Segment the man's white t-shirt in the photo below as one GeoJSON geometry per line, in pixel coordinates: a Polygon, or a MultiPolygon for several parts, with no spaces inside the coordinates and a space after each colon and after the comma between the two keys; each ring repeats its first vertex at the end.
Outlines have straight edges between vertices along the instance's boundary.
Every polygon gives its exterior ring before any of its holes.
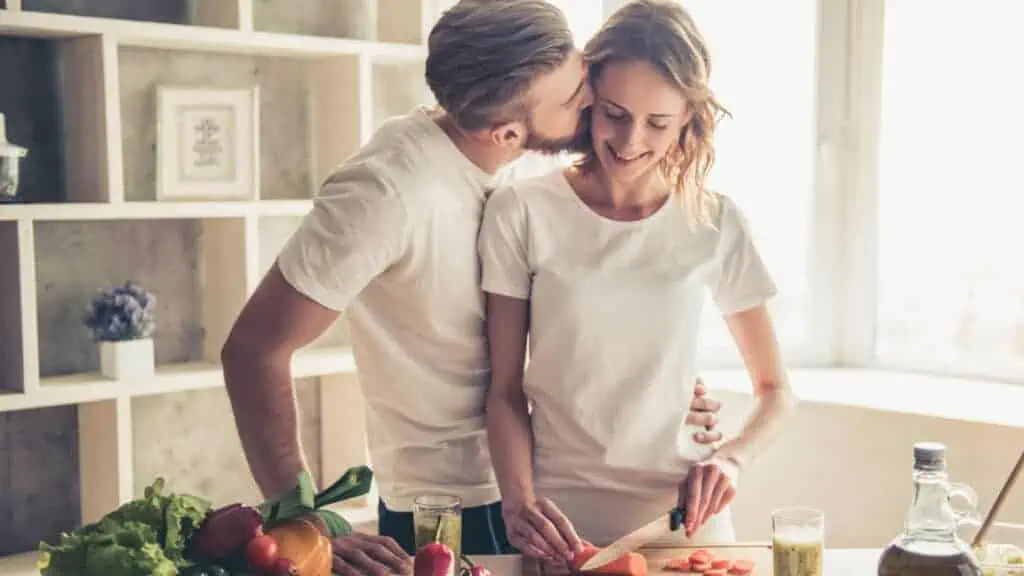
{"type": "Polygon", "coordinates": [[[499,181],[467,159],[422,107],[384,124],[368,143],[329,177],[310,212],[276,260],[284,276],[298,291],[326,307],[347,313],[360,384],[366,400],[370,458],[382,500],[391,510],[408,511],[416,494],[427,492],[459,495],[466,507],[497,502],[499,494],[487,446],[483,409],[490,372],[476,241],[486,196],[499,181]]]}
{"type": "MultiPolygon", "coordinates": [[[[602,546],[674,507],[678,485],[691,465],[710,456],[711,448],[693,441],[694,427],[684,424],[694,392],[701,312],[707,289],[723,315],[759,306],[777,291],[754,245],[744,217],[728,197],[721,196],[715,225],[690,228],[680,201],[674,197],[648,218],[636,221],[616,221],[597,214],[578,197],[560,170],[499,188],[487,202],[479,242],[485,291],[530,301],[529,361],[524,376],[524,389],[531,403],[534,444],[534,479],[536,494],[551,498],[570,519],[582,537],[602,546]]],[[[709,536],[726,538],[731,526],[721,516],[708,523],[709,536]]]]}

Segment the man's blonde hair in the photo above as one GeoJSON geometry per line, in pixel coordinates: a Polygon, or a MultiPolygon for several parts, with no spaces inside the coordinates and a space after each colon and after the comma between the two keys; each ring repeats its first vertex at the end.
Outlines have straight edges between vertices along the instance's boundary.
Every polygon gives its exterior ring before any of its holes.
{"type": "Polygon", "coordinates": [[[529,89],[537,77],[562,65],[575,50],[574,41],[565,16],[558,8],[544,0],[461,0],[441,15],[429,34],[426,68],[426,81],[439,105],[465,130],[480,130],[510,121],[527,119],[531,104],[528,98],[529,89]]]}
{"type": "MultiPolygon", "coordinates": [[[[663,175],[680,196],[688,212],[697,222],[711,224],[718,210],[717,197],[706,189],[706,179],[715,159],[714,134],[718,118],[729,113],[715,98],[708,84],[711,67],[711,57],[706,43],[691,17],[677,0],[632,0],[614,13],[583,49],[591,83],[595,86],[604,67],[613,62],[648,62],[683,93],[688,107],[688,119],[681,132],[677,146],[672,147],[660,167],[663,175]]],[[[585,152],[580,165],[591,166],[596,161],[588,130],[579,148],[585,152]]]]}

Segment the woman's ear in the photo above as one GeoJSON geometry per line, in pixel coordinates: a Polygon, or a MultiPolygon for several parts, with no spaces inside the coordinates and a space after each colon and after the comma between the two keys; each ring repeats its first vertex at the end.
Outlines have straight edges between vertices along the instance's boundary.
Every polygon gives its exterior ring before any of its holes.
{"type": "Polygon", "coordinates": [[[699,129],[699,126],[694,126],[693,124],[695,117],[695,111],[692,106],[686,105],[682,117],[682,121],[679,129],[680,133],[679,137],[676,143],[680,151],[685,142],[688,135],[692,135],[695,129],[699,129]]]}
{"type": "Polygon", "coordinates": [[[681,131],[685,131],[694,117],[695,113],[694,107],[687,103],[684,107],[681,118],[681,131]]]}

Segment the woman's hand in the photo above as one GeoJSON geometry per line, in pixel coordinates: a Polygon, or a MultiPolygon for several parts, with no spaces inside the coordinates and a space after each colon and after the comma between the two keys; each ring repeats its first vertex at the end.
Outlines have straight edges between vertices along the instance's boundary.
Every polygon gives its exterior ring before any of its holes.
{"type": "Polygon", "coordinates": [[[735,498],[738,469],[732,462],[713,457],[709,460],[694,465],[679,486],[678,503],[686,512],[685,527],[687,537],[691,537],[710,518],[719,513],[735,498]]]}
{"type": "Polygon", "coordinates": [[[544,498],[540,498],[535,501],[521,504],[509,504],[503,507],[503,518],[506,525],[506,531],[510,543],[523,553],[548,562],[563,564],[572,560],[575,553],[582,551],[583,544],[569,520],[551,500],[544,498]]]}

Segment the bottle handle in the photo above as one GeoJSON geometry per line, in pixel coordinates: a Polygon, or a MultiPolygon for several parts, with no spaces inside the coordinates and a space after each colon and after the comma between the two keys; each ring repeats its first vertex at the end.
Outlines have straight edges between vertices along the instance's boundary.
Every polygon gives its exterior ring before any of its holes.
{"type": "Polygon", "coordinates": [[[981,517],[978,507],[978,497],[976,492],[973,488],[966,484],[958,483],[950,483],[947,495],[947,500],[957,521],[958,525],[966,523],[977,523],[981,521],[981,517]],[[956,506],[953,501],[958,497],[966,502],[966,506],[956,506]]]}

